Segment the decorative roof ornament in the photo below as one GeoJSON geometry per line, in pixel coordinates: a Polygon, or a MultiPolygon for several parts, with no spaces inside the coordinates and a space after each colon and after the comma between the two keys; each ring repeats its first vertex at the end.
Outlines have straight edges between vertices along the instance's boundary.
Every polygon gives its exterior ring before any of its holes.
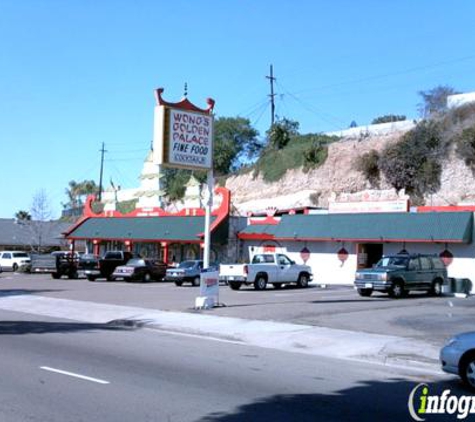
{"type": "MultiPolygon", "coordinates": [[[[164,92],[164,88],[159,88],[155,90],[155,97],[157,105],[166,106],[171,108],[175,108],[184,109],[190,111],[205,113],[212,113],[215,103],[213,99],[209,98],[208,97],[206,101],[209,106],[205,109],[200,108],[191,103],[186,97],[179,102],[175,103],[165,101],[162,97],[162,93],[164,92]]],[[[187,96],[187,86],[185,90],[187,96]]]]}

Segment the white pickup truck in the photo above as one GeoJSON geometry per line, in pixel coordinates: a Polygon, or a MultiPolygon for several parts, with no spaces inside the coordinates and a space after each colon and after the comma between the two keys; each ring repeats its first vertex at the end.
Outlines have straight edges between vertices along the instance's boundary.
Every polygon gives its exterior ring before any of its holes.
{"type": "Polygon", "coordinates": [[[311,268],[306,265],[298,265],[284,254],[274,253],[255,254],[250,264],[234,264],[220,265],[220,270],[219,272],[220,280],[225,282],[234,290],[240,289],[243,284],[248,285],[253,284],[256,290],[264,290],[269,282],[277,289],[280,289],[283,284],[295,283],[299,287],[307,287],[312,278],[311,268]]]}

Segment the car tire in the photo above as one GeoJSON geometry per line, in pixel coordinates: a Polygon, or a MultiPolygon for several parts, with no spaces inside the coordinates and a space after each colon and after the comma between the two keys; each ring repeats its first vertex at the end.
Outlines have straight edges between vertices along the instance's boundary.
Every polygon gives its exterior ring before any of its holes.
{"type": "Polygon", "coordinates": [[[273,285],[274,289],[278,290],[282,289],[283,285],[283,283],[273,283],[273,285]]]}
{"type": "Polygon", "coordinates": [[[68,275],[68,278],[71,279],[78,279],[78,275],[77,271],[74,272],[68,275]]]}
{"type": "Polygon", "coordinates": [[[430,296],[438,297],[442,295],[442,281],[439,279],[437,279],[433,281],[430,289],[428,292],[430,296]]]}
{"type": "Polygon", "coordinates": [[[115,280],[115,276],[114,278],[111,274],[110,276],[107,276],[107,281],[114,281],[115,280]]]}
{"type": "Polygon", "coordinates": [[[372,295],[373,291],[373,289],[365,288],[358,288],[357,291],[360,296],[365,297],[370,297],[372,295]]]}
{"type": "Polygon", "coordinates": [[[182,286],[183,282],[179,281],[175,281],[175,285],[179,287],[182,286]]]}
{"type": "Polygon", "coordinates": [[[12,266],[12,271],[15,272],[18,270],[18,264],[14,263],[12,266]]]}
{"type": "Polygon", "coordinates": [[[88,281],[93,282],[96,280],[96,277],[88,275],[87,278],[88,281]]]}
{"type": "Polygon", "coordinates": [[[51,275],[53,279],[60,279],[61,275],[60,277],[60,274],[56,273],[52,273],[51,275]]]}
{"type": "Polygon", "coordinates": [[[233,290],[239,290],[241,288],[242,284],[243,283],[233,281],[229,281],[228,283],[229,287],[233,290]]]}
{"type": "Polygon", "coordinates": [[[143,276],[142,280],[143,282],[147,282],[147,283],[151,281],[151,277],[150,273],[145,273],[143,276]]]}
{"type": "Polygon", "coordinates": [[[198,276],[196,277],[192,280],[192,285],[196,287],[199,286],[200,286],[200,277],[198,276]]]}
{"type": "Polygon", "coordinates": [[[300,274],[297,281],[297,286],[300,288],[304,288],[308,287],[309,282],[309,278],[307,274],[300,274]]]}
{"type": "Polygon", "coordinates": [[[461,362],[459,366],[459,373],[461,378],[464,383],[470,390],[475,391],[475,353],[471,352],[462,358],[461,362]]]}
{"type": "Polygon", "coordinates": [[[389,296],[395,299],[403,298],[406,294],[403,282],[399,280],[393,282],[389,290],[389,296]]]}
{"type": "Polygon", "coordinates": [[[267,286],[267,280],[265,276],[263,275],[258,275],[255,280],[254,285],[255,290],[265,290],[267,286]]]}

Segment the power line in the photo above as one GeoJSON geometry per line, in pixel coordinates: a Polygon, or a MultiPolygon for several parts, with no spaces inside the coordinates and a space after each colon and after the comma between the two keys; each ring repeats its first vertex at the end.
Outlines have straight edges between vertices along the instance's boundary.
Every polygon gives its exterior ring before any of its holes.
{"type": "Polygon", "coordinates": [[[316,115],[321,119],[332,125],[332,126],[340,130],[342,123],[344,126],[344,122],[340,119],[327,113],[320,110],[314,106],[307,103],[303,101],[295,95],[290,92],[284,87],[280,83],[278,84],[286,94],[300,104],[304,108],[312,113],[316,115]],[[326,115],[328,117],[323,117],[326,115]]]}
{"type": "Polygon", "coordinates": [[[344,81],[332,84],[324,85],[319,87],[311,88],[294,92],[294,94],[313,92],[330,88],[338,87],[344,85],[360,83],[369,82],[382,79],[393,76],[398,76],[438,67],[444,66],[444,65],[475,59],[475,55],[471,55],[460,58],[430,64],[393,72],[361,78],[344,81]]]}

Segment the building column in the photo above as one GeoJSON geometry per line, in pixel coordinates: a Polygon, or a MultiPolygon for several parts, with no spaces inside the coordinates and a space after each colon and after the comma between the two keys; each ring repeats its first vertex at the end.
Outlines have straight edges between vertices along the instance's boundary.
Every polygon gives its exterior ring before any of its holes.
{"type": "Polygon", "coordinates": [[[168,265],[169,261],[168,259],[169,245],[167,242],[161,242],[160,245],[163,249],[163,259],[164,263],[168,265]]]}

